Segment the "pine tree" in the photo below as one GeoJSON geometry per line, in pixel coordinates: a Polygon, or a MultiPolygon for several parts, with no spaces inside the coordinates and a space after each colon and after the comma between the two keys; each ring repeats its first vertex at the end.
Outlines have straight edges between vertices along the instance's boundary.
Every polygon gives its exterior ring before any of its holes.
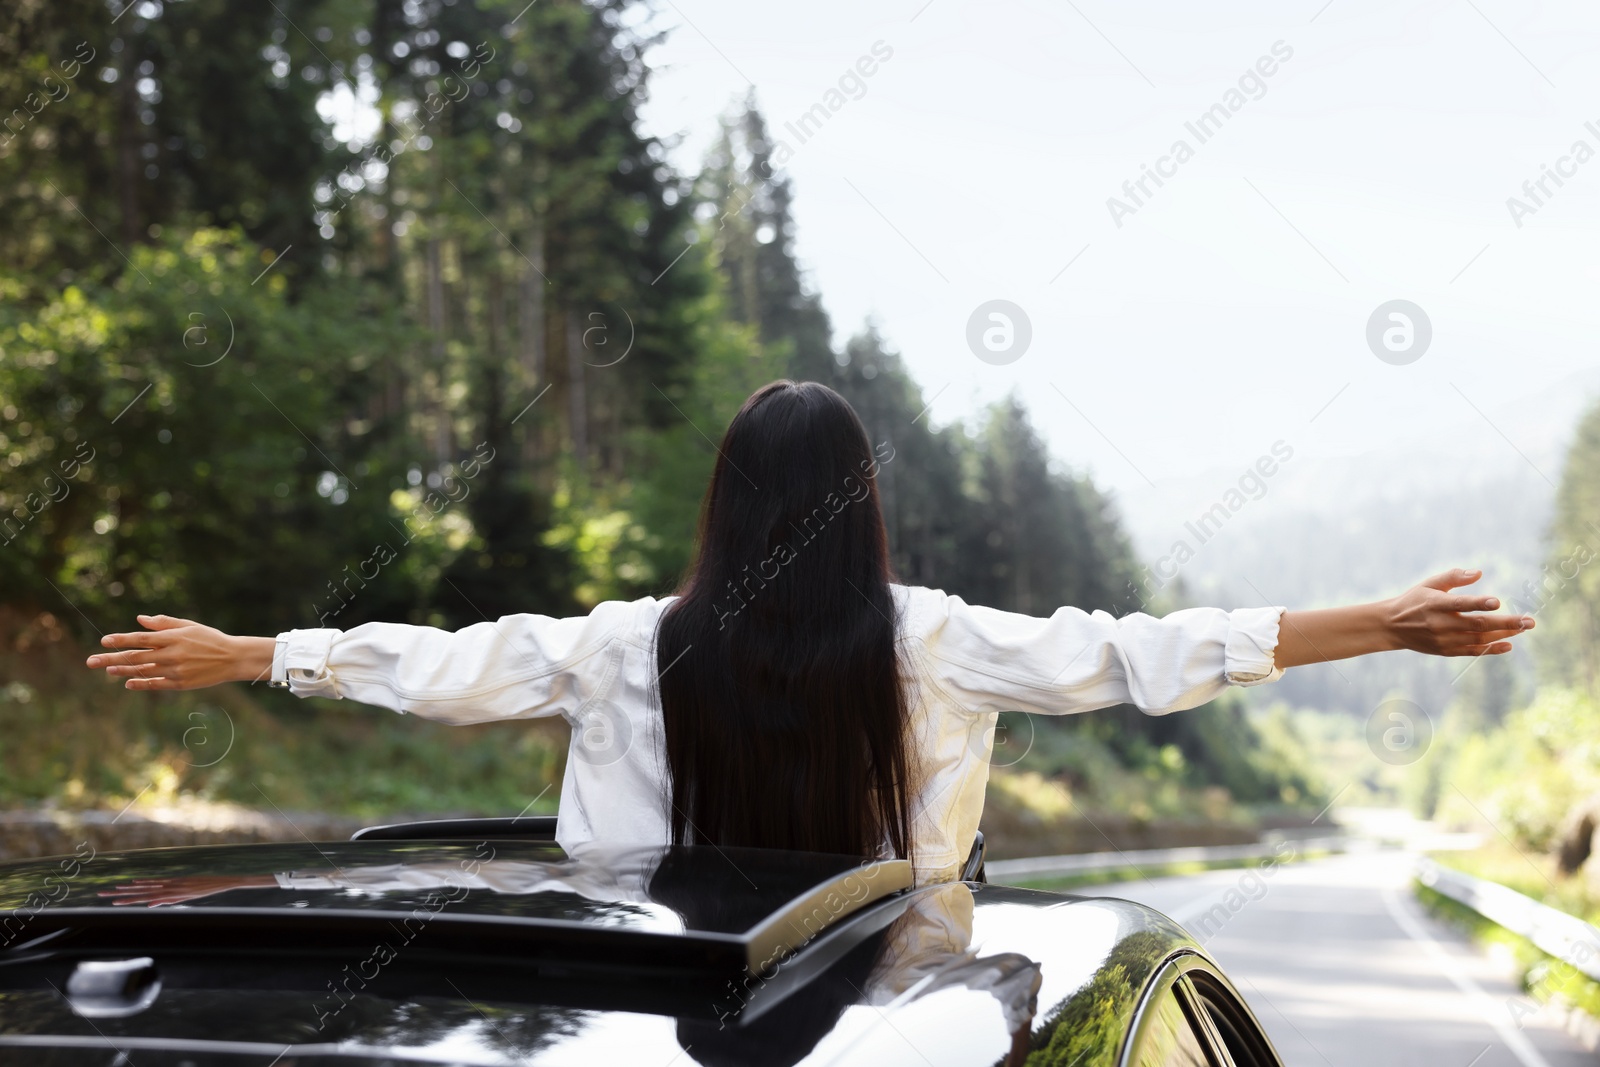
{"type": "Polygon", "coordinates": [[[963,456],[970,446],[960,425],[934,430],[929,424],[924,396],[905,368],[900,354],[889,351],[875,328],[870,325],[847,344],[844,363],[832,381],[860,414],[874,447],[887,445],[894,459],[881,465],[878,486],[890,539],[892,564],[901,582],[944,588],[962,595],[972,595],[977,587],[974,577],[980,520],[972,499],[963,492],[963,456]]]}
{"type": "Polygon", "coordinates": [[[772,145],[752,92],[738,117],[723,121],[723,131],[702,172],[699,194],[716,209],[716,246],[730,297],[730,309],[741,321],[755,326],[763,344],[787,348],[787,372],[792,378],[832,383],[837,367],[832,344],[832,327],[818,295],[808,287],[794,252],[795,228],[791,210],[794,195],[788,176],[772,169],[772,145]]]}
{"type": "Polygon", "coordinates": [[[1543,628],[1536,644],[1542,668],[1555,680],[1595,693],[1597,685],[1596,666],[1600,661],[1600,405],[1596,405],[1580,421],[1567,455],[1557,495],[1550,535],[1549,559],[1538,581],[1530,581],[1511,598],[1510,607],[1535,614],[1543,628]]]}

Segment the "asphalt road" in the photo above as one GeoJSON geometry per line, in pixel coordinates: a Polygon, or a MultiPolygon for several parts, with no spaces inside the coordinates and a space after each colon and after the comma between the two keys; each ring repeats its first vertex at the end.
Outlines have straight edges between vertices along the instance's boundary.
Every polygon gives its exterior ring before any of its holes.
{"type": "Polygon", "coordinates": [[[1279,866],[1268,878],[1247,869],[1127,882],[1072,892],[1132,899],[1154,906],[1186,926],[1207,947],[1244,994],[1289,1067],[1563,1067],[1600,1062],[1560,1029],[1559,1021],[1520,993],[1509,966],[1476,950],[1450,928],[1432,920],[1419,907],[1409,889],[1415,858],[1401,852],[1348,855],[1279,866]]]}

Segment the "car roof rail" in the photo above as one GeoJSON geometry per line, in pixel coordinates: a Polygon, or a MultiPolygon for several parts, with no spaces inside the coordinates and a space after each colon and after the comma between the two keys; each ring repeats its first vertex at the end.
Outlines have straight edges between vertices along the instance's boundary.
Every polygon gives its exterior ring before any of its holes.
{"type": "Polygon", "coordinates": [[[961,881],[968,882],[987,883],[985,867],[986,849],[985,836],[981,830],[975,833],[975,837],[971,850],[963,865],[960,877],[961,881]]]}
{"type": "Polygon", "coordinates": [[[351,840],[372,841],[507,838],[541,842],[555,842],[557,815],[524,815],[515,817],[464,818],[414,821],[364,827],[351,835],[351,840]]]}

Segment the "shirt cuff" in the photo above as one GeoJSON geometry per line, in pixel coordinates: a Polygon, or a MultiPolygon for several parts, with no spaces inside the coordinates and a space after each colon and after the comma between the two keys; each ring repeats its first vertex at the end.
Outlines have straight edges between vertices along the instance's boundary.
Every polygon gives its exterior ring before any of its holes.
{"type": "MultiPolygon", "coordinates": [[[[335,629],[306,629],[290,631],[277,635],[282,658],[283,677],[291,691],[298,697],[317,696],[338,699],[341,695],[328,663],[333,641],[342,632],[335,629]]],[[[278,664],[275,656],[274,677],[277,677],[278,664]]]]}
{"type": "Polygon", "coordinates": [[[1229,629],[1225,651],[1225,679],[1232,685],[1247,687],[1277,680],[1283,675],[1283,669],[1275,665],[1275,651],[1278,643],[1280,619],[1286,608],[1274,607],[1238,609],[1229,613],[1229,629]]]}
{"type": "Polygon", "coordinates": [[[287,647],[286,635],[279,635],[275,642],[273,657],[267,683],[268,687],[285,689],[289,687],[285,671],[285,655],[287,647]]]}

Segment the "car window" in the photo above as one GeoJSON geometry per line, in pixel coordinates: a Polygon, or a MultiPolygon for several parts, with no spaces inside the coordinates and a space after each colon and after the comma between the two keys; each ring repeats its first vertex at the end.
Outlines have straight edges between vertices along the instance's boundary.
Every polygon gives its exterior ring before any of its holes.
{"type": "Polygon", "coordinates": [[[1212,1062],[1205,1051],[1205,1047],[1171,988],[1160,993],[1157,1001],[1147,1009],[1149,1020],[1144,1029],[1144,1040],[1137,1062],[1137,1067],[1212,1067],[1212,1062]]]}
{"type": "Polygon", "coordinates": [[[1282,1067],[1280,1062],[1256,1023],[1241,1003],[1214,977],[1201,970],[1195,970],[1184,976],[1216,1035],[1216,1040],[1236,1067],[1282,1067]]]}

